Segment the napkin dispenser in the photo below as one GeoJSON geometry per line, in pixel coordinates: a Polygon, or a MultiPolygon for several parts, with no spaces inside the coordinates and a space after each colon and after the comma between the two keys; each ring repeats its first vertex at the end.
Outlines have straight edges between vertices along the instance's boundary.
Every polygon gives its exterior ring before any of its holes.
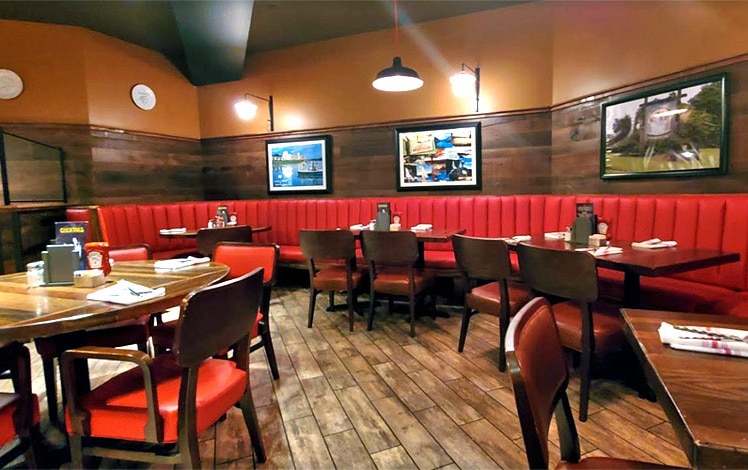
{"type": "Polygon", "coordinates": [[[571,242],[579,244],[588,244],[590,235],[594,234],[593,225],[593,220],[587,217],[577,217],[572,226],[571,235],[571,242]]]}
{"type": "Polygon", "coordinates": [[[62,244],[60,245],[47,245],[47,250],[42,252],[42,258],[45,267],[44,278],[46,285],[72,285],[74,281],[74,271],[79,270],[81,261],[80,251],[76,249],[76,245],[70,244],[62,244]]]}

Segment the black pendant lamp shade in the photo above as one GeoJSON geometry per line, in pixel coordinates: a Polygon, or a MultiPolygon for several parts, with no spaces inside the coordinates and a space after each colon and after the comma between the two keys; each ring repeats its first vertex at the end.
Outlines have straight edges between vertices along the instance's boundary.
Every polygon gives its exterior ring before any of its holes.
{"type": "Polygon", "coordinates": [[[384,69],[379,72],[372,84],[377,89],[382,91],[397,92],[410,91],[419,88],[423,85],[423,81],[415,70],[403,66],[401,57],[394,57],[392,66],[384,69]]]}

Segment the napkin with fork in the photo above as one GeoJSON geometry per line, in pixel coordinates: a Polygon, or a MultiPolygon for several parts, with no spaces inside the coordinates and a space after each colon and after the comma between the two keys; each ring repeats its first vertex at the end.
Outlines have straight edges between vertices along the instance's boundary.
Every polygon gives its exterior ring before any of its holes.
{"type": "Polygon", "coordinates": [[[658,238],[654,238],[640,242],[632,242],[631,246],[636,248],[653,249],[657,249],[669,247],[673,247],[677,246],[677,241],[664,241],[658,238]]]}
{"type": "Polygon", "coordinates": [[[658,331],[662,344],[669,344],[671,348],[676,349],[707,353],[748,357],[748,331],[713,327],[673,325],[663,321],[658,331]]]}

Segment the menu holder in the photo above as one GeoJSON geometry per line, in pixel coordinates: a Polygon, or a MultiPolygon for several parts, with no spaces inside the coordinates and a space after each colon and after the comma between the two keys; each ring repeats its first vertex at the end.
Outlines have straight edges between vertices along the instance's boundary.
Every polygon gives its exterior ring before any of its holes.
{"type": "Polygon", "coordinates": [[[378,202],[374,230],[381,231],[389,231],[391,222],[391,211],[389,202],[378,202]]]}

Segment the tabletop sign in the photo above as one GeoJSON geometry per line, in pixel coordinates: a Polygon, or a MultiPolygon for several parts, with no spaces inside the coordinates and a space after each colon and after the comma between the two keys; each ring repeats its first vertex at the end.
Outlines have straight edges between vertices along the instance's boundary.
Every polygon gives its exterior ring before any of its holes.
{"type": "Polygon", "coordinates": [[[389,231],[391,222],[391,211],[389,202],[377,202],[377,212],[375,221],[375,225],[374,229],[378,231],[389,231]]]}
{"type": "Polygon", "coordinates": [[[219,217],[223,219],[223,226],[224,226],[228,225],[229,221],[229,217],[228,206],[224,205],[219,205],[217,208],[216,215],[217,219],[219,217]]]}

